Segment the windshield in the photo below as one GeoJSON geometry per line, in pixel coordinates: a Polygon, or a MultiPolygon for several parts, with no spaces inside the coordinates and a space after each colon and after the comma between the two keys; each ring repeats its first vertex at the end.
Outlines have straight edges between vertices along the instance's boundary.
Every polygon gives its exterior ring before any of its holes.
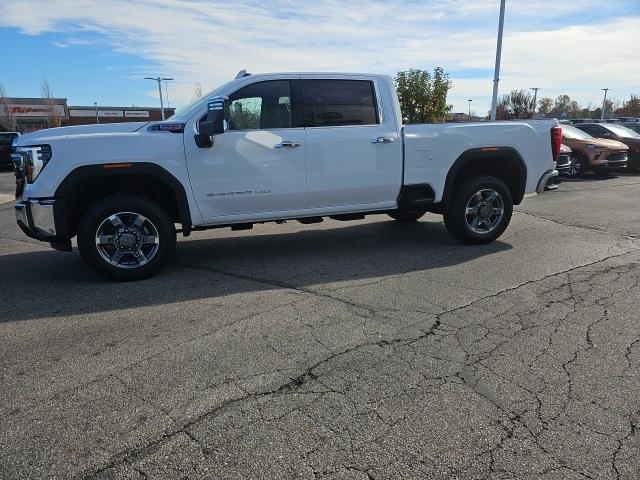
{"type": "Polygon", "coordinates": [[[170,121],[179,122],[184,122],[188,120],[197,110],[201,109],[205,102],[211,97],[217,95],[219,91],[225,88],[231,81],[221,86],[197,99],[191,103],[177,110],[174,115],[173,115],[166,120],[170,121]]]}
{"type": "Polygon", "coordinates": [[[574,127],[569,125],[562,125],[562,134],[564,138],[569,139],[574,139],[585,140],[592,139],[595,138],[585,132],[574,127]]]}
{"type": "Polygon", "coordinates": [[[640,139],[640,134],[630,129],[620,125],[606,125],[605,127],[616,135],[623,138],[633,138],[640,139]]]}

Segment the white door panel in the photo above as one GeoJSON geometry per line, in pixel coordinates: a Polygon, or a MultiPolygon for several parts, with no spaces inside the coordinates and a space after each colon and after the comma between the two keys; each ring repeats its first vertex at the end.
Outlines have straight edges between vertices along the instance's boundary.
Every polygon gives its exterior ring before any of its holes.
{"type": "Polygon", "coordinates": [[[187,158],[193,191],[203,217],[208,218],[223,216],[308,208],[306,185],[305,150],[305,131],[301,129],[228,131],[215,137],[213,148],[198,148],[193,141],[191,145],[187,144],[187,158]],[[280,146],[284,142],[290,142],[299,146],[280,146]]]}
{"type": "MultiPolygon", "coordinates": [[[[261,218],[265,213],[286,210],[298,210],[308,208],[305,156],[305,128],[293,128],[292,97],[291,84],[296,78],[261,81],[248,84],[229,94],[228,115],[228,131],[215,136],[212,148],[198,148],[193,137],[185,136],[185,151],[193,192],[203,217],[210,223],[223,222],[228,217],[261,218]]],[[[201,117],[196,117],[187,127],[187,131],[197,131],[197,123],[201,117]]]]}
{"type": "Polygon", "coordinates": [[[307,180],[309,192],[309,204],[311,208],[353,205],[393,204],[396,200],[402,181],[402,142],[392,114],[393,108],[385,85],[366,77],[355,79],[310,78],[302,76],[303,108],[303,117],[307,130],[307,180]],[[387,142],[371,143],[379,138],[387,142]]]}
{"type": "Polygon", "coordinates": [[[307,180],[309,191],[309,207],[322,207],[389,202],[395,202],[401,182],[401,172],[402,146],[397,131],[380,126],[364,127],[320,127],[307,129],[307,180]],[[394,141],[387,143],[371,143],[378,137],[389,137],[394,141]]]}

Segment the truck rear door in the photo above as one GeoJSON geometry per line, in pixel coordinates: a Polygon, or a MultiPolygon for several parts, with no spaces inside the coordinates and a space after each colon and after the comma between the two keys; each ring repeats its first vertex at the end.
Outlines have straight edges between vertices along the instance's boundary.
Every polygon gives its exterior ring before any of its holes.
{"type": "Polygon", "coordinates": [[[402,144],[392,111],[393,107],[386,84],[378,82],[376,78],[328,78],[306,77],[302,75],[303,121],[306,130],[306,159],[309,208],[345,207],[359,205],[368,205],[373,209],[394,207],[402,180],[402,144]]]}

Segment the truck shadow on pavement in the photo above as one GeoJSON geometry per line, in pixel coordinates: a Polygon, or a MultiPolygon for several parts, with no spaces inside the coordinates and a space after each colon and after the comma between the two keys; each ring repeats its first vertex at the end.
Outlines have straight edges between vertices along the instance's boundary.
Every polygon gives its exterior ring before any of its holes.
{"type": "Polygon", "coordinates": [[[222,231],[219,238],[197,238],[211,233],[197,233],[179,242],[175,257],[168,267],[157,276],[145,281],[126,283],[109,282],[88,270],[75,249],[73,254],[50,251],[35,251],[0,256],[0,269],[10,280],[3,289],[5,301],[0,309],[0,322],[15,321],[113,311],[130,308],[162,305],[234,294],[284,288],[305,289],[336,282],[361,281],[372,278],[440,268],[463,263],[510,249],[511,245],[498,241],[488,245],[476,246],[462,245],[448,234],[443,224],[424,221],[413,224],[402,224],[390,221],[351,224],[334,223],[296,232],[284,225],[283,233],[261,232],[264,227],[258,226],[250,233],[222,231]]]}

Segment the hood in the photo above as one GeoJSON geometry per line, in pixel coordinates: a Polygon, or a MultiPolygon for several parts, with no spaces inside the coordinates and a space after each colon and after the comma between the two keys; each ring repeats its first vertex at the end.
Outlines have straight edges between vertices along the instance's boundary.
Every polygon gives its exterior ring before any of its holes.
{"type": "Polygon", "coordinates": [[[53,139],[60,139],[78,135],[92,135],[122,133],[131,133],[136,131],[148,124],[150,122],[124,122],[120,123],[93,124],[53,128],[35,131],[18,137],[18,145],[28,145],[37,142],[44,142],[53,139]]]}
{"type": "Polygon", "coordinates": [[[589,139],[563,139],[563,143],[565,143],[569,146],[574,149],[578,147],[583,145],[592,144],[598,147],[613,150],[628,150],[628,148],[625,144],[615,140],[596,138],[589,139]]]}

